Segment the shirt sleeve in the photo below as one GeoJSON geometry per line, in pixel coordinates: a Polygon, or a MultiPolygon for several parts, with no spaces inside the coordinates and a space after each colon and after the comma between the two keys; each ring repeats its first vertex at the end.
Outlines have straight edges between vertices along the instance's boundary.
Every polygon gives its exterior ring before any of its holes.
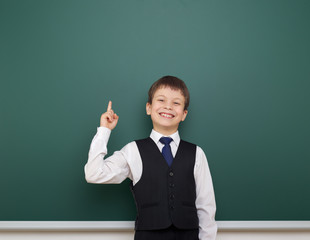
{"type": "Polygon", "coordinates": [[[107,146],[111,131],[110,129],[103,127],[99,127],[96,134],[92,140],[88,156],[88,160],[84,168],[85,174],[85,178],[88,183],[94,183],[98,184],[103,183],[120,183],[128,177],[132,179],[126,156],[128,151],[129,144],[119,151],[114,152],[114,154],[108,158],[104,159],[107,154],[107,146]]]}
{"type": "Polygon", "coordinates": [[[217,225],[215,220],[216,206],[214,193],[212,180],[208,164],[207,159],[202,149],[197,146],[196,157],[196,161],[194,170],[194,174],[196,183],[196,204],[197,212],[199,220],[199,240],[215,240],[217,232],[217,225]]]}

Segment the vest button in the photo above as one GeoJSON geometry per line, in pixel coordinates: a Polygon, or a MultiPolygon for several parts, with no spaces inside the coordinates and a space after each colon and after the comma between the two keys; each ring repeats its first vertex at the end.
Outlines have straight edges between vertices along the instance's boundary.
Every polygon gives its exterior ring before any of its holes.
{"type": "Polygon", "coordinates": [[[171,172],[168,174],[172,177],[174,175],[173,172],[171,172]]]}
{"type": "Polygon", "coordinates": [[[171,183],[168,185],[172,188],[176,186],[172,183],[171,183]]]}

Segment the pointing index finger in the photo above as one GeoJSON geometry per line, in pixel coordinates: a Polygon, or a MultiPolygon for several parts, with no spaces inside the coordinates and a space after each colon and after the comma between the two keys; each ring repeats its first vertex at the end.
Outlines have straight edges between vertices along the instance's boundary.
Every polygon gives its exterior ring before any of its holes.
{"type": "Polygon", "coordinates": [[[107,108],[107,111],[110,111],[112,108],[112,102],[110,100],[107,108]]]}

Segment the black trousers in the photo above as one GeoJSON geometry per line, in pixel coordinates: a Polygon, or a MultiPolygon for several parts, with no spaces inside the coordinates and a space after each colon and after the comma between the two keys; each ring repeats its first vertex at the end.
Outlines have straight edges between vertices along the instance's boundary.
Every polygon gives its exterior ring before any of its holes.
{"type": "Polygon", "coordinates": [[[166,229],[156,230],[136,230],[134,240],[199,240],[198,238],[199,230],[197,229],[183,230],[185,229],[179,229],[173,226],[170,227],[166,229]]]}

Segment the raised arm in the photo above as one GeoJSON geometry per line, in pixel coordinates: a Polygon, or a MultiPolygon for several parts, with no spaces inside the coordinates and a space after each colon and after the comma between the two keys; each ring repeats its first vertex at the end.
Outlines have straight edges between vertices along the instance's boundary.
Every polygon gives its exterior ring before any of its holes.
{"type": "Polygon", "coordinates": [[[105,159],[104,159],[107,153],[107,146],[108,142],[111,132],[116,126],[119,118],[112,109],[112,103],[113,102],[109,101],[108,107],[106,112],[101,115],[100,122],[100,126],[97,130],[97,133],[94,137],[91,144],[88,156],[88,160],[86,165],[84,169],[85,173],[85,178],[88,183],[120,183],[130,175],[130,172],[127,160],[128,152],[126,145],[122,150],[116,152],[111,156],[105,159]]]}

